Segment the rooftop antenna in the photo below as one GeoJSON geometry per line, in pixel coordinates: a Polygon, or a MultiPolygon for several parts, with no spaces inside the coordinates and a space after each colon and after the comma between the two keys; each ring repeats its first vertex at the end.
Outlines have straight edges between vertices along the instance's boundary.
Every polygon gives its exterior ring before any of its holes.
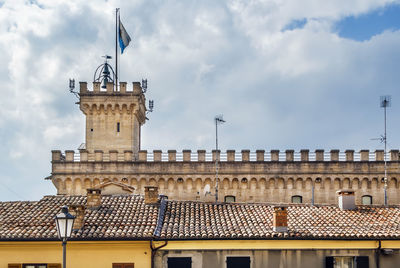
{"type": "Polygon", "coordinates": [[[142,89],[143,93],[146,93],[147,89],[147,79],[142,79],[142,89]]]}
{"type": "Polygon", "coordinates": [[[149,113],[153,112],[154,106],[154,100],[149,100],[148,108],[149,106],[147,113],[149,113]]]}
{"type": "Polygon", "coordinates": [[[79,100],[79,96],[78,92],[74,91],[75,87],[75,79],[69,79],[69,85],[70,93],[73,93],[79,100]]]}
{"type": "Polygon", "coordinates": [[[219,187],[218,168],[218,164],[220,155],[218,149],[218,125],[227,122],[223,119],[223,115],[218,115],[213,119],[215,120],[216,134],[216,152],[215,167],[216,175],[215,194],[215,199],[217,203],[218,201],[218,191],[219,187]]]}
{"type": "Polygon", "coordinates": [[[388,205],[387,188],[387,111],[386,113],[387,107],[391,107],[391,97],[390,95],[380,96],[380,107],[384,109],[384,134],[382,139],[384,143],[384,205],[386,206],[388,205]]]}

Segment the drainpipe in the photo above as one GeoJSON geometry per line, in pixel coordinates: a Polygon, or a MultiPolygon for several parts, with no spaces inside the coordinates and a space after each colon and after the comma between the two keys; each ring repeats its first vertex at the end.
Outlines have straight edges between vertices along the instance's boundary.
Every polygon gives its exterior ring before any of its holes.
{"type": "Polygon", "coordinates": [[[166,246],[167,246],[168,242],[169,241],[163,241],[166,243],[162,245],[157,247],[154,247],[153,240],[150,241],[151,255],[151,268],[154,268],[154,258],[157,252],[157,250],[158,250],[166,246]]]}
{"type": "MultiPolygon", "coordinates": [[[[167,204],[167,201],[165,196],[161,195],[160,198],[160,204],[158,217],[157,224],[155,230],[153,234],[153,237],[160,237],[162,227],[165,213],[167,204]]],[[[151,268],[154,268],[154,258],[156,254],[157,250],[158,250],[164,247],[168,244],[168,241],[163,241],[166,243],[160,246],[156,247],[155,247],[153,243],[153,238],[151,241],[150,239],[151,257],[151,268]]]]}
{"type": "Polygon", "coordinates": [[[379,245],[378,247],[375,251],[375,256],[376,268],[380,268],[380,260],[381,244],[381,240],[378,241],[379,245]]]}

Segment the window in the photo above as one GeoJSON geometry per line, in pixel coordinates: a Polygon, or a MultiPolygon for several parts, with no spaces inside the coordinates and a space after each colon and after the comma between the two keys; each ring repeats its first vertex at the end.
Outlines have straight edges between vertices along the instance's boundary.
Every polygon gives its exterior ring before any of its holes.
{"type": "Polygon", "coordinates": [[[14,264],[8,264],[8,268],[61,268],[61,264],[53,263],[46,264],[46,263],[37,264],[33,263],[21,264],[22,263],[18,263],[14,264]]]}
{"type": "Polygon", "coordinates": [[[298,195],[295,195],[291,197],[291,202],[294,203],[300,203],[298,204],[302,203],[302,196],[298,195]]]}
{"type": "Polygon", "coordinates": [[[191,268],[192,266],[192,262],[191,257],[168,257],[168,268],[191,268]]]}
{"type": "Polygon", "coordinates": [[[134,268],[134,263],[113,263],[112,266],[114,268],[134,268]]]}
{"type": "Polygon", "coordinates": [[[364,195],[363,197],[362,195],[362,205],[372,205],[372,196],[368,195],[364,195]]]}
{"type": "Polygon", "coordinates": [[[342,256],[337,256],[333,257],[326,257],[326,263],[325,267],[328,268],[369,268],[369,261],[368,256],[354,256],[356,257],[350,256],[346,256],[340,257],[342,256]]]}
{"type": "Polygon", "coordinates": [[[226,262],[226,267],[229,268],[250,268],[250,257],[227,257],[226,262]]]}
{"type": "Polygon", "coordinates": [[[226,197],[225,195],[224,200],[226,203],[235,202],[236,199],[235,196],[229,195],[227,196],[226,197]]]}
{"type": "Polygon", "coordinates": [[[117,122],[117,132],[120,132],[120,122],[117,122]]]}

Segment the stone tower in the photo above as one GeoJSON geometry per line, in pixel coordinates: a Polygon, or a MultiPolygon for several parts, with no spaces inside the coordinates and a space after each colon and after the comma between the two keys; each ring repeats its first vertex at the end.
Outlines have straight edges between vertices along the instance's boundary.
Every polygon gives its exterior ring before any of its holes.
{"type": "Polygon", "coordinates": [[[101,151],[108,152],[113,150],[122,153],[128,150],[133,152],[135,157],[140,149],[141,131],[141,126],[146,122],[146,115],[145,96],[139,82],[133,82],[133,89],[127,92],[127,82],[120,82],[120,91],[115,91],[112,83],[107,83],[105,92],[101,90],[100,82],[94,82],[92,91],[88,90],[86,82],[80,82],[80,110],[85,114],[86,120],[86,150],[90,153],[97,151],[101,151]]]}

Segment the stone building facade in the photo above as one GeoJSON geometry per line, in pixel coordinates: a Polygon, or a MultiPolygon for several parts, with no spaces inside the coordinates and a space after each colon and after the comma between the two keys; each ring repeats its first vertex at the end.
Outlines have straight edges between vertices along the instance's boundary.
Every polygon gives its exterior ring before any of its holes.
{"type": "MultiPolygon", "coordinates": [[[[52,173],[50,177],[59,195],[78,195],[85,194],[87,189],[108,182],[117,182],[127,184],[135,188],[137,194],[143,194],[145,185],[158,186],[160,193],[177,200],[191,200],[214,201],[216,184],[215,173],[215,159],[219,159],[219,171],[218,200],[229,202],[281,202],[310,203],[314,194],[314,203],[336,203],[336,191],[342,189],[353,189],[356,194],[356,204],[382,204],[384,199],[384,153],[382,149],[371,152],[365,149],[358,152],[349,149],[342,153],[337,150],[311,152],[307,150],[296,152],[289,150],[282,152],[277,150],[252,152],[248,150],[223,152],[199,150],[195,152],[188,150],[177,152],[173,150],[166,152],[157,151],[149,152],[140,149],[140,129],[146,120],[145,96],[140,84],[134,81],[132,90],[127,90],[127,84],[121,82],[119,92],[113,91],[112,84],[107,85],[107,91],[101,91],[99,83],[93,83],[93,89],[89,91],[86,83],[80,83],[80,107],[86,117],[86,147],[78,151],[52,151],[52,173]]],[[[388,181],[387,188],[389,204],[398,204],[400,200],[399,183],[400,173],[399,150],[391,150],[387,156],[388,181]]]]}

